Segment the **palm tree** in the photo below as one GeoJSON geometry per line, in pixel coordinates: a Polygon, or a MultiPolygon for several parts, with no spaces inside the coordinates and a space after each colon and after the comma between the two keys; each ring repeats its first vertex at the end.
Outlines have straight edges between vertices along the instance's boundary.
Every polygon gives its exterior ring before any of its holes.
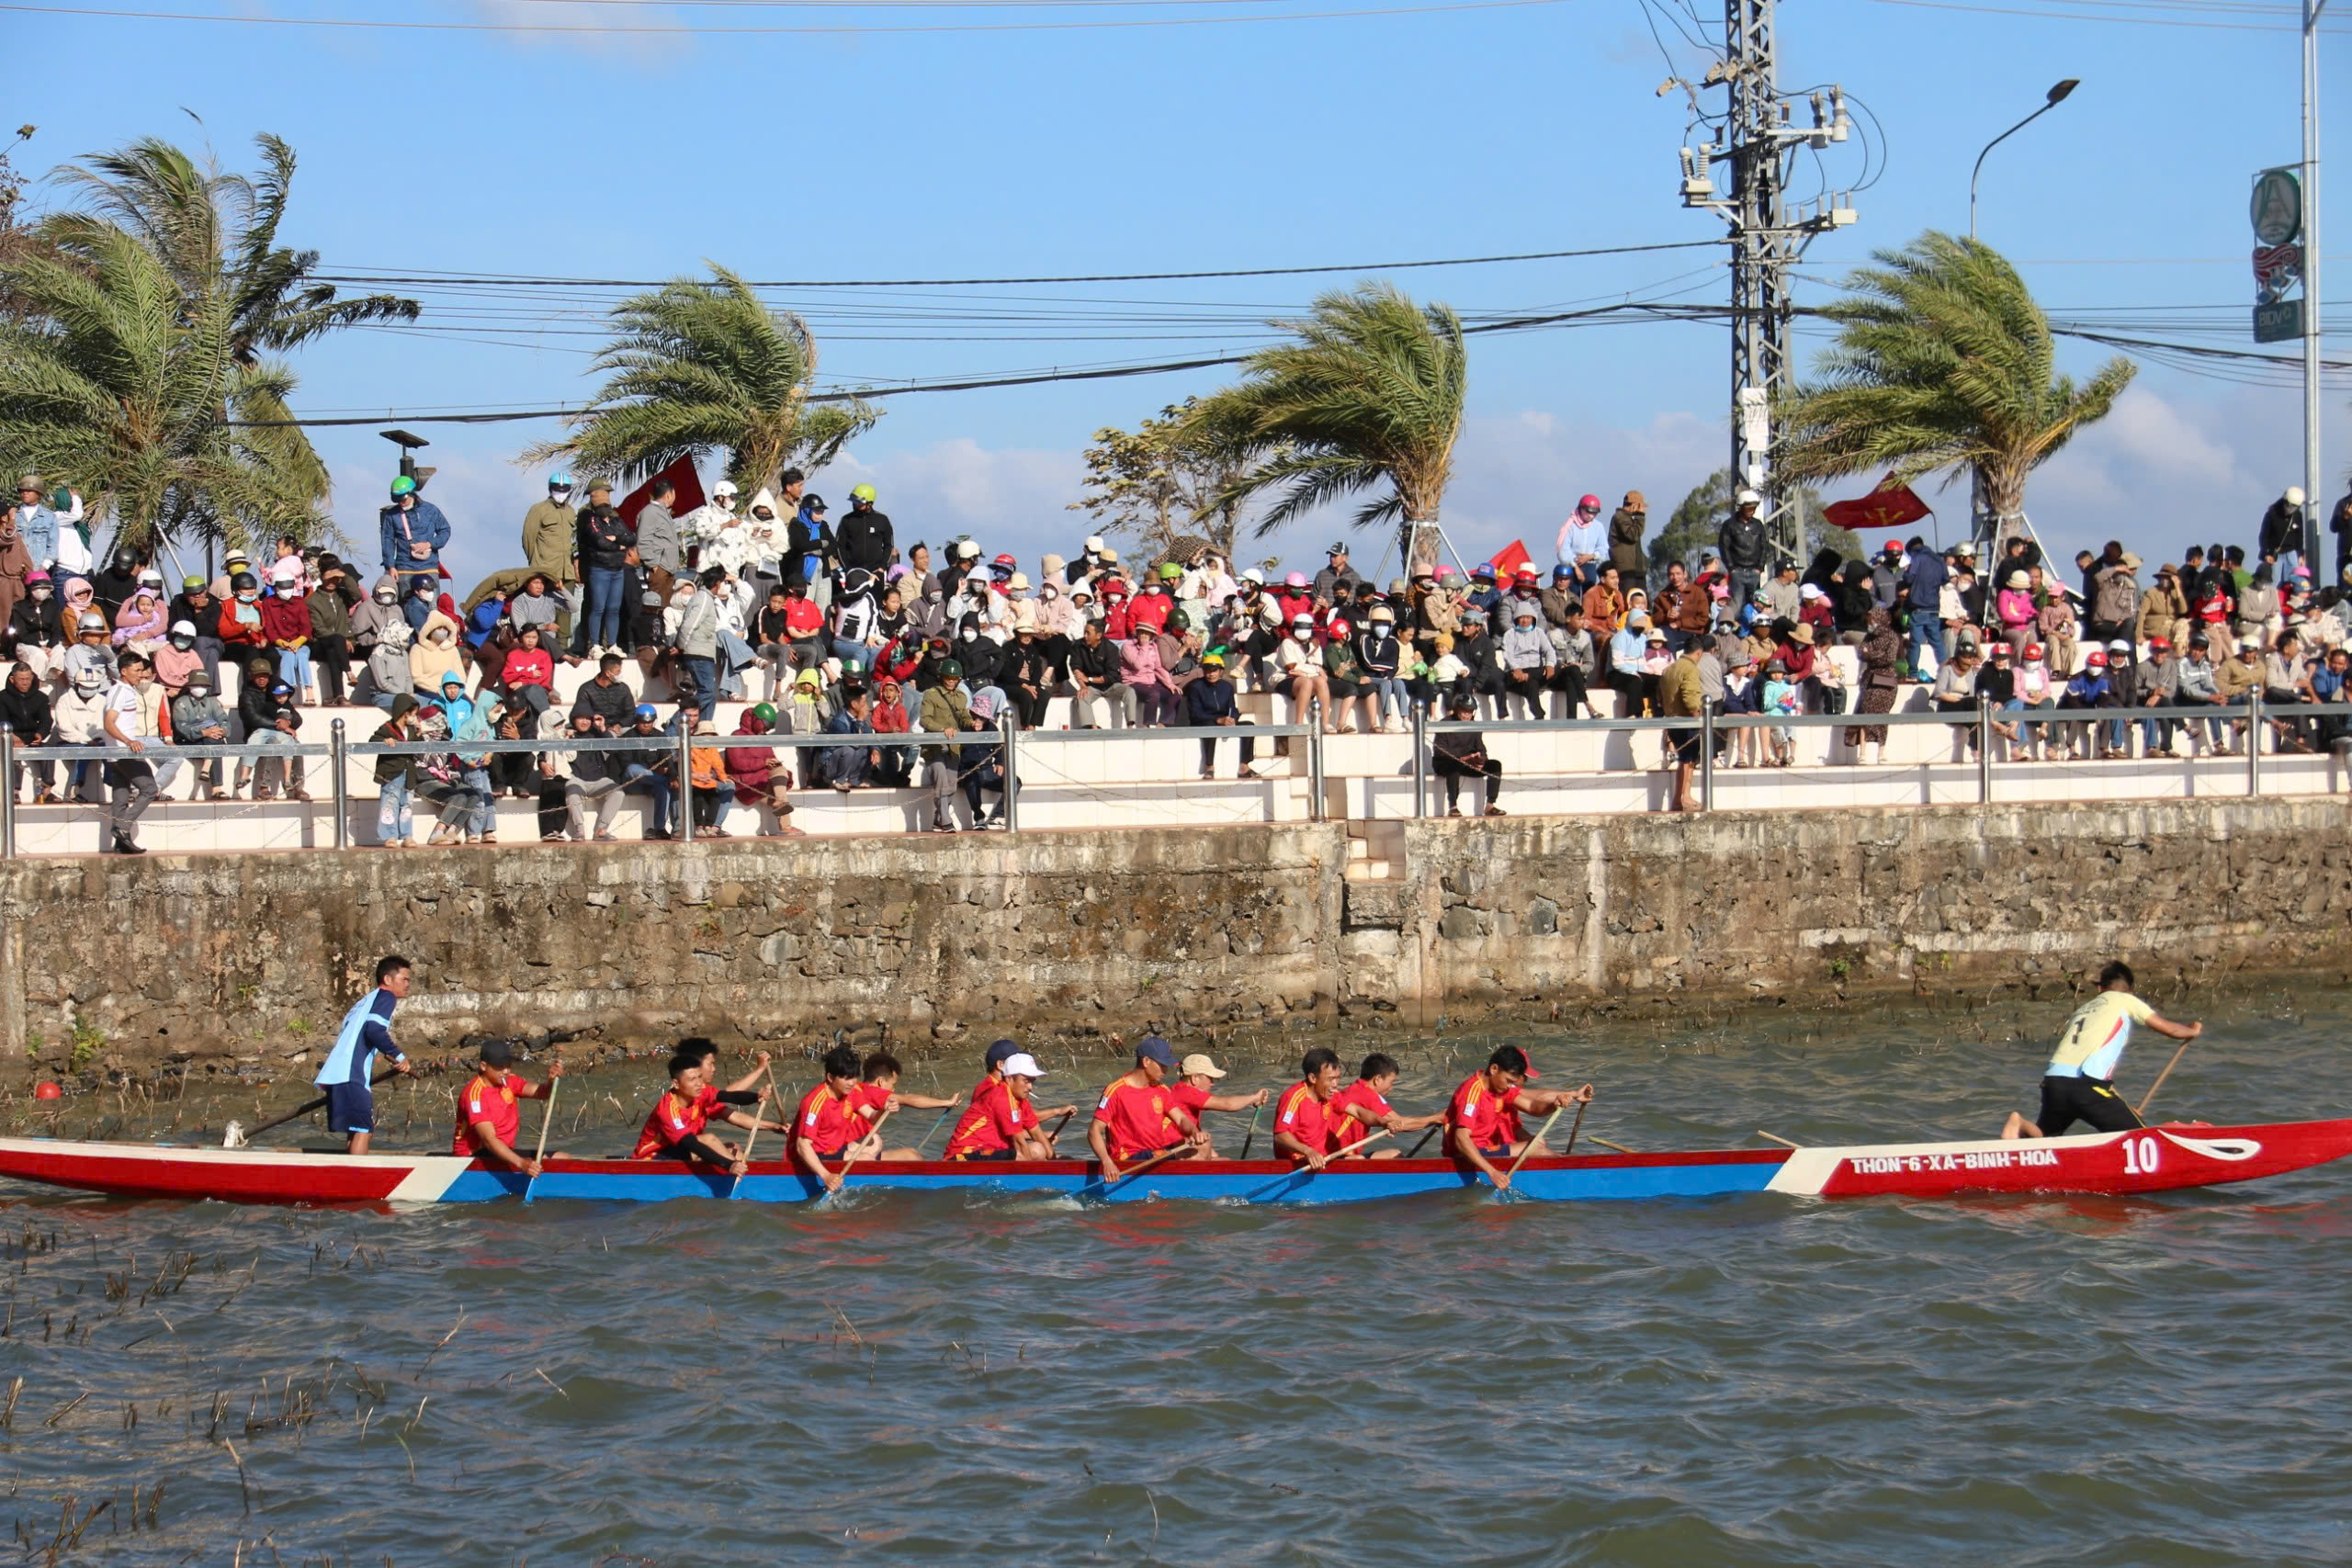
{"type": "Polygon", "coordinates": [[[1385,486],[1385,491],[1357,511],[1355,525],[1400,519],[1402,558],[1420,567],[1435,561],[1439,513],[1462,421],[1466,384],[1466,354],[1460,319],[1443,304],[1422,307],[1384,282],[1319,295],[1305,321],[1277,321],[1295,340],[1261,351],[1246,362],[1242,380],[1204,399],[1191,411],[1186,426],[1201,442],[1264,460],[1243,469],[1215,501],[1231,506],[1272,487],[1282,492],[1255,525],[1261,536],[1330,501],[1385,486]]]}
{"type": "MultiPolygon", "coordinates": [[[[245,371],[260,371],[266,355],[289,352],[336,330],[376,322],[415,321],[421,310],[416,301],[385,293],[344,299],[334,286],[312,280],[322,260],[317,250],[296,251],[277,243],[297,160],[291,146],[266,132],[255,138],[263,167],[252,176],[200,167],[185,151],[158,138],[146,138],[59,170],[61,180],[83,193],[88,210],[57,215],[42,225],[48,238],[74,254],[106,243],[108,230],[125,231],[144,244],[177,283],[190,321],[209,313],[216,295],[226,306],[228,354],[245,371]]],[[[271,377],[248,378],[243,418],[258,423],[244,435],[253,446],[273,449],[273,468],[305,485],[309,500],[324,501],[332,488],[328,471],[305,434],[295,425],[282,397],[265,389],[271,377]]]]}
{"type": "Polygon", "coordinates": [[[817,366],[816,341],[799,316],[767,308],[738,275],[710,263],[712,280],[681,279],[623,301],[611,311],[616,335],[598,357],[596,368],[611,373],[565,439],[531,447],[519,460],[527,466],[562,459],[596,475],[628,480],[657,471],[682,457],[701,457],[723,448],[729,476],[748,493],[774,484],[786,465],[820,468],[880,417],[880,411],[857,399],[810,407],[809,389],[817,366]]]}
{"type": "Polygon", "coordinates": [[[1876,265],[1856,270],[1846,281],[1850,293],[1821,312],[1840,326],[1838,342],[1821,359],[1819,379],[1797,388],[1779,412],[1782,434],[1775,462],[1781,478],[1814,481],[1890,470],[1903,483],[1941,470],[1947,482],[1972,468],[1981,475],[1988,507],[2006,531],[2022,519],[2026,479],[2080,429],[2106,416],[2137,369],[2128,358],[2113,357],[2085,385],[2054,372],[2054,342],[2045,316],[2010,263],[1987,245],[1929,230],[1901,252],[1876,252],[1876,265]]]}
{"type": "Polygon", "coordinates": [[[229,296],[219,292],[189,299],[177,279],[141,238],[110,224],[81,231],[71,254],[25,254],[0,265],[0,288],[25,306],[24,319],[0,322],[0,446],[29,468],[72,479],[99,511],[113,513],[119,544],[147,559],[164,540],[192,534],[254,545],[274,531],[307,532],[322,523],[306,475],[277,443],[254,441],[232,423],[284,403],[293,378],[279,366],[241,364],[233,351],[234,314],[229,296]]]}

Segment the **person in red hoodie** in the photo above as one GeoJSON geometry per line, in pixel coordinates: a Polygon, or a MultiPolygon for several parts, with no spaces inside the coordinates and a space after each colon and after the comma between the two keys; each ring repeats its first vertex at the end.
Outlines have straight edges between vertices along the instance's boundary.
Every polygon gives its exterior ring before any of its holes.
{"type": "MultiPolygon", "coordinates": [[[[876,735],[911,734],[911,720],[903,700],[903,677],[886,675],[877,680],[876,702],[869,716],[876,735]]],[[[869,776],[878,787],[909,787],[915,760],[912,747],[895,746],[880,748],[882,762],[869,776]]]]}
{"type": "Polygon", "coordinates": [[[1122,580],[1111,576],[1102,583],[1102,600],[1104,605],[1103,634],[1106,639],[1124,642],[1131,637],[1133,625],[1128,587],[1122,580]]]}
{"type": "Polygon", "coordinates": [[[296,560],[292,571],[278,571],[274,577],[272,596],[260,602],[262,629],[280,679],[288,682],[303,701],[315,702],[309,649],[312,624],[300,562],[296,560]]]}
{"type": "MultiPolygon", "coordinates": [[[[802,836],[802,832],[787,821],[794,808],[784,795],[792,785],[792,773],[776,765],[776,753],[766,746],[726,748],[725,765],[738,803],[757,810],[763,806],[773,812],[777,826],[775,833],[786,836],[802,836]]],[[[744,712],[736,733],[742,736],[763,736],[771,732],[776,711],[764,702],[744,712]]],[[[774,836],[763,826],[759,836],[774,836]]]]}
{"type": "Polygon", "coordinates": [[[1284,625],[1291,624],[1301,615],[1313,615],[1317,609],[1309,581],[1304,572],[1293,571],[1286,574],[1283,586],[1276,595],[1284,625]]]}
{"type": "Polygon", "coordinates": [[[231,577],[231,596],[220,611],[218,632],[223,646],[222,663],[243,671],[254,656],[270,657],[273,667],[277,662],[264,625],[259,580],[250,572],[241,570],[231,577]]]}

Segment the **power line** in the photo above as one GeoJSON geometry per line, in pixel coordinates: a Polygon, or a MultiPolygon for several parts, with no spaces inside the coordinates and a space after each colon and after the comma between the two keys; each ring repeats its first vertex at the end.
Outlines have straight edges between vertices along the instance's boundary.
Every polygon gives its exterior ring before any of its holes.
{"type": "MultiPolygon", "coordinates": [[[[1033,372],[812,393],[804,400],[820,403],[877,399],[911,394],[1023,387],[1057,382],[1121,378],[1243,364],[1251,355],[1229,354],[1180,360],[1085,368],[1057,367],[1033,372]]],[[[1523,331],[1572,324],[1609,324],[1610,317],[1628,321],[1717,320],[1730,314],[1724,308],[1646,301],[1601,307],[1594,310],[1514,316],[1464,326],[1465,335],[1523,331]]],[[[492,423],[573,417],[586,411],[576,407],[495,412],[454,413],[390,412],[378,416],[300,417],[287,420],[229,422],[232,428],[361,426],[391,423],[492,423]]]]}
{"type": "MultiPolygon", "coordinates": [[[[748,288],[775,289],[947,288],[1188,280],[1357,272],[1377,272],[1577,258],[1720,246],[1723,241],[1709,240],[1422,260],[1126,274],[877,280],[749,280],[748,288]]],[[[409,274],[322,273],[315,275],[319,281],[350,285],[388,286],[463,285],[484,288],[659,288],[682,279],[649,280],[548,276],[524,275],[413,272],[409,274]]]]}
{"type": "Polygon", "coordinates": [[[1210,26],[1430,14],[1559,5],[1565,0],[1449,0],[1439,4],[1350,10],[1088,21],[928,24],[896,26],[793,26],[723,27],[462,22],[180,13],[0,3],[0,11],[118,18],[334,28],[509,34],[662,35],[831,35],[968,33],[1210,26]]]}
{"type": "MultiPolygon", "coordinates": [[[[2288,21],[2275,25],[2252,22],[2202,21],[2155,16],[2110,15],[1958,3],[1960,0],[1873,0],[1879,4],[2046,19],[2233,30],[2301,31],[2299,25],[2288,21]]],[[[2064,5],[2130,4],[2132,0],[2058,0],[2064,5]]],[[[2322,33],[2352,33],[2352,28],[2318,28],[2322,33]]]]}

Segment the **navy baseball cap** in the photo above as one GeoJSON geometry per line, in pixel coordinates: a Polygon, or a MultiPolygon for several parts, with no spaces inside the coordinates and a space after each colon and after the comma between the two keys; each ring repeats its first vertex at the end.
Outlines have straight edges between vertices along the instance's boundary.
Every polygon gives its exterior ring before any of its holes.
{"type": "Polygon", "coordinates": [[[1012,1055],[1020,1054],[1021,1048],[1015,1042],[1008,1038],[1001,1038],[992,1043],[988,1048],[984,1056],[984,1068],[992,1070],[1012,1055]]]}
{"type": "Polygon", "coordinates": [[[1172,1072],[1179,1066],[1179,1060],[1173,1050],[1163,1038],[1154,1035],[1146,1037],[1138,1043],[1136,1055],[1138,1062],[1148,1060],[1158,1062],[1172,1072]]]}

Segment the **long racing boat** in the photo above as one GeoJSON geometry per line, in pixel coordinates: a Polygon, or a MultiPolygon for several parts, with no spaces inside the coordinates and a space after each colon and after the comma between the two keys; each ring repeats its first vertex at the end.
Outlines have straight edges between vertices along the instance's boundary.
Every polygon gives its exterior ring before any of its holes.
{"type": "MultiPolygon", "coordinates": [[[[1937,1198],[1985,1193],[2137,1194],[2251,1180],[2324,1164],[2352,1154],[2352,1119],[2232,1126],[2174,1122],[2130,1132],[2045,1139],[1530,1156],[1510,1179],[1514,1194],[1536,1201],[1619,1201],[1775,1192],[1792,1196],[1937,1198]]],[[[786,1161],[756,1161],[742,1177],[684,1162],[549,1156],[537,1180],[461,1156],[424,1153],[341,1154],[276,1148],[183,1146],[0,1137],[0,1178],[112,1196],[313,1205],[488,1201],[513,1199],[650,1201],[684,1197],[794,1203],[823,1196],[823,1185],[786,1161]]],[[[843,1190],[978,1190],[1119,1202],[1158,1200],[1291,1204],[1369,1201],[1489,1186],[1480,1172],[1449,1158],[1346,1159],[1317,1172],[1283,1159],[1168,1161],[1105,1184],[1093,1162],[865,1162],[848,1172],[843,1190]]]]}

